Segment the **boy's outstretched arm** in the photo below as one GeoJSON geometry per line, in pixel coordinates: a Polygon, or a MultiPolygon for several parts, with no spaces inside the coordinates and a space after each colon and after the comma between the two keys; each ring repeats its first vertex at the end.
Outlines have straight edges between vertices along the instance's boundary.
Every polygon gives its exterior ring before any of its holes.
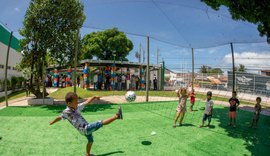
{"type": "Polygon", "coordinates": [[[50,126],[51,125],[61,120],[61,117],[59,116],[57,117],[52,121],[50,122],[50,126]]]}
{"type": "Polygon", "coordinates": [[[99,100],[100,100],[100,97],[95,96],[90,98],[89,98],[84,102],[87,106],[89,104],[96,99],[99,100]]]}

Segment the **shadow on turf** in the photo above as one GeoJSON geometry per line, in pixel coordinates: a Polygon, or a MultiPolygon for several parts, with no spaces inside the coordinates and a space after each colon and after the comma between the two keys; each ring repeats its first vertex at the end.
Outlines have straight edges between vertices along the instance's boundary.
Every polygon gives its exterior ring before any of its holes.
{"type": "MultiPolygon", "coordinates": [[[[181,125],[184,127],[195,126],[195,125],[189,123],[185,123],[181,125]]],[[[180,125],[180,127],[181,127],[181,126],[180,125]]]]}
{"type": "Polygon", "coordinates": [[[144,145],[148,146],[152,144],[152,142],[150,141],[142,141],[141,144],[144,145]]]}
{"type": "Polygon", "coordinates": [[[111,152],[103,154],[97,155],[95,156],[106,156],[120,153],[124,153],[124,151],[114,151],[116,152],[111,152]]]}
{"type": "Polygon", "coordinates": [[[215,125],[210,125],[208,126],[206,125],[201,128],[205,128],[204,127],[211,129],[214,129],[215,127],[215,125]]]}
{"type": "Polygon", "coordinates": [[[225,107],[223,108],[214,108],[213,113],[213,118],[215,118],[219,121],[219,125],[218,126],[224,129],[225,129],[225,135],[227,135],[233,138],[239,138],[245,141],[244,145],[246,149],[250,151],[252,156],[253,155],[268,155],[267,151],[269,150],[270,144],[270,137],[268,131],[269,133],[270,129],[269,126],[265,126],[270,124],[269,123],[269,118],[267,121],[268,116],[261,115],[258,123],[258,127],[257,129],[249,128],[250,122],[251,122],[253,117],[253,113],[251,112],[240,110],[237,111],[236,122],[236,128],[231,127],[233,126],[228,126],[229,119],[228,116],[229,112],[229,108],[225,107]]]}

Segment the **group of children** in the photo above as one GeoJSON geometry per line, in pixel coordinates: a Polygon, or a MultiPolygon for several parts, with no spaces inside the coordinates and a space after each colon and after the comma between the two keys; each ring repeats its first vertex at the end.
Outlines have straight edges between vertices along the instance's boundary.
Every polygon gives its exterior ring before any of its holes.
{"type": "MultiPolygon", "coordinates": [[[[69,121],[71,125],[73,125],[80,133],[86,137],[88,141],[86,147],[86,156],[90,156],[91,147],[94,141],[93,138],[92,133],[100,128],[104,125],[106,125],[118,119],[123,119],[122,109],[119,106],[117,113],[111,117],[106,119],[91,123],[88,123],[81,114],[81,112],[84,108],[86,106],[90,103],[95,100],[100,100],[100,97],[96,97],[88,98],[85,102],[78,104],[78,97],[76,93],[70,92],[66,94],[65,99],[67,106],[67,108],[62,112],[60,116],[56,117],[50,124],[51,125],[61,120],[61,119],[65,119],[69,121]]],[[[190,111],[193,111],[193,106],[195,102],[195,94],[194,89],[188,96],[186,88],[182,88],[177,91],[177,95],[179,98],[179,103],[176,109],[176,115],[173,126],[175,129],[176,123],[180,116],[179,126],[181,126],[185,115],[186,109],[186,103],[189,96],[191,105],[190,107],[190,111]]],[[[203,114],[202,124],[198,127],[203,127],[206,120],[208,119],[208,127],[210,124],[213,112],[213,106],[214,104],[211,98],[212,96],[212,92],[208,90],[207,95],[207,99],[205,105],[204,116],[203,114]]],[[[236,96],[236,92],[233,92],[233,96],[229,99],[230,107],[230,111],[229,115],[230,119],[229,125],[235,127],[236,127],[236,110],[240,103],[236,96]]],[[[258,121],[261,110],[261,98],[257,97],[257,102],[255,106],[255,111],[252,123],[251,122],[251,127],[256,126],[258,121]]]]}
{"type": "MultiPolygon", "coordinates": [[[[177,91],[177,95],[179,99],[178,105],[176,109],[176,115],[174,120],[173,127],[176,128],[176,124],[179,117],[180,117],[179,126],[182,126],[182,123],[185,115],[186,109],[186,105],[188,97],[190,97],[190,110],[192,113],[195,100],[195,93],[193,88],[191,92],[188,96],[187,91],[187,89],[183,88],[181,88],[177,91]]],[[[229,108],[229,122],[228,126],[233,126],[235,129],[236,125],[236,111],[240,103],[236,96],[237,96],[236,91],[233,91],[232,96],[229,100],[230,107],[229,108]]],[[[212,99],[212,92],[208,91],[206,95],[207,95],[207,99],[205,104],[204,115],[203,113],[202,124],[198,127],[203,127],[206,120],[208,120],[208,128],[210,125],[213,112],[213,107],[214,103],[212,99]]],[[[258,122],[261,110],[261,97],[257,97],[256,100],[256,104],[254,108],[255,109],[253,119],[251,123],[250,127],[257,126],[257,122],[258,122]]]]}

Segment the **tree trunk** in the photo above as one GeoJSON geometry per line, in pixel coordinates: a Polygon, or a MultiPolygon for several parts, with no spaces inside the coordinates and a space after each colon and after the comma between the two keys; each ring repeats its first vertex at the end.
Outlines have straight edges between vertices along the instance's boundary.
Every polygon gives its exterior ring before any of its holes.
{"type": "MultiPolygon", "coordinates": [[[[37,63],[36,68],[38,72],[39,70],[38,74],[35,75],[38,77],[34,77],[33,71],[34,71],[35,64],[38,60],[35,58],[35,54],[36,50],[35,52],[36,49],[34,49],[31,61],[31,73],[30,80],[29,91],[37,97],[35,98],[43,98],[43,92],[40,91],[40,77],[42,77],[42,72],[40,72],[40,65],[41,64],[37,63]],[[33,78],[35,79],[35,83],[33,85],[33,78]],[[36,85],[36,89],[35,87],[36,85]]],[[[45,93],[45,97],[49,95],[46,91],[46,87],[45,89],[45,93]]],[[[43,81],[42,82],[43,84],[43,81]]]]}

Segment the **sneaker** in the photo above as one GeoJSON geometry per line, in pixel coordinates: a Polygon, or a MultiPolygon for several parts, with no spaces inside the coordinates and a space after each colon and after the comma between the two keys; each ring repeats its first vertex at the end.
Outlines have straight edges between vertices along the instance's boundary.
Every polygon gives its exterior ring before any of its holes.
{"type": "Polygon", "coordinates": [[[116,112],[117,118],[118,119],[123,119],[123,116],[121,107],[119,107],[118,110],[117,114],[116,112]]]}

